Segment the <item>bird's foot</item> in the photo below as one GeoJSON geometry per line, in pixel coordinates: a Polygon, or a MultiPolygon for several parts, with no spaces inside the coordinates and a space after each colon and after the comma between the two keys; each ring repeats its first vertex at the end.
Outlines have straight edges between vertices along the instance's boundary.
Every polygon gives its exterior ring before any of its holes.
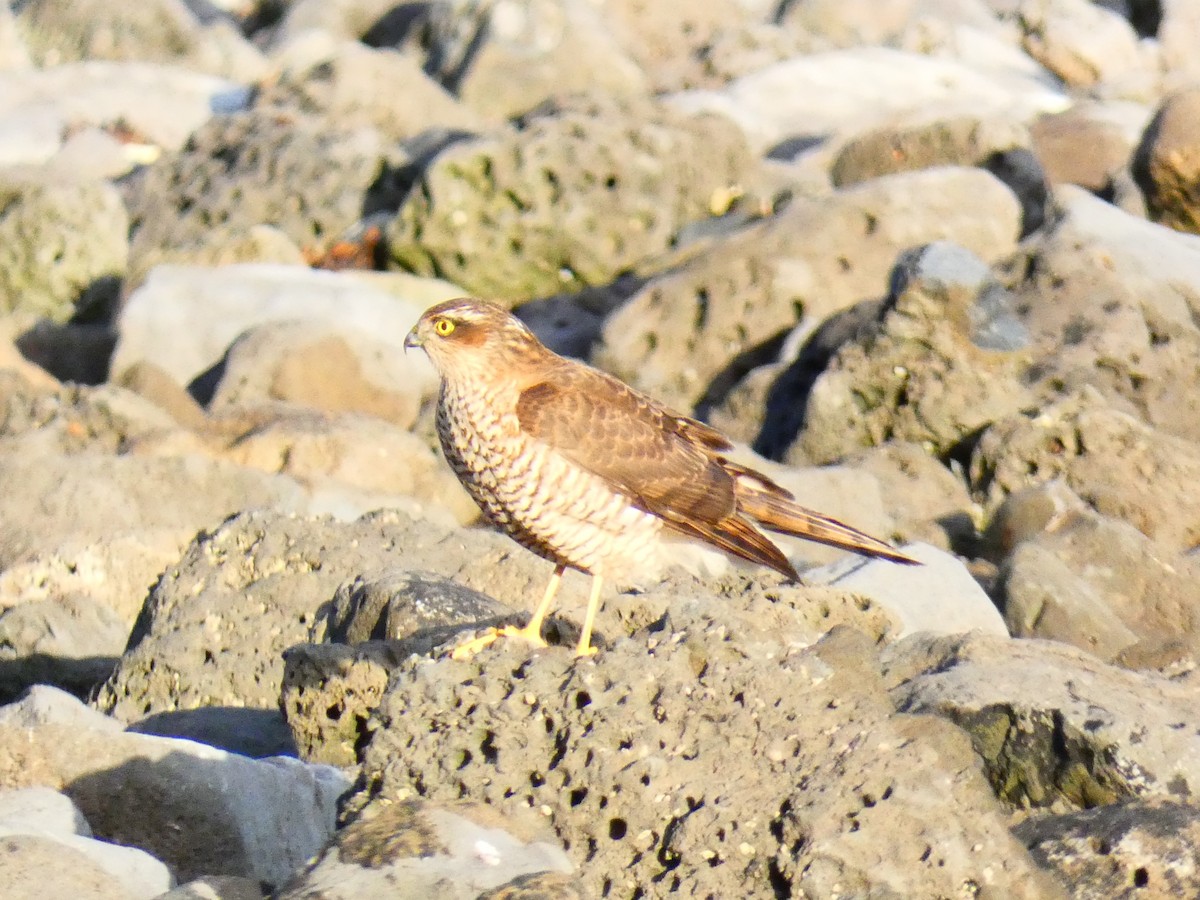
{"type": "Polygon", "coordinates": [[[535,629],[527,625],[521,629],[514,626],[508,626],[499,629],[489,628],[481,635],[457,645],[451,652],[451,658],[457,661],[463,661],[469,659],[481,650],[489,646],[502,637],[522,639],[536,648],[544,648],[550,645],[540,636],[540,626],[535,629]]]}
{"type": "Polygon", "coordinates": [[[577,658],[583,659],[597,655],[599,649],[589,644],[587,646],[581,645],[577,646],[575,654],[577,658]]]}

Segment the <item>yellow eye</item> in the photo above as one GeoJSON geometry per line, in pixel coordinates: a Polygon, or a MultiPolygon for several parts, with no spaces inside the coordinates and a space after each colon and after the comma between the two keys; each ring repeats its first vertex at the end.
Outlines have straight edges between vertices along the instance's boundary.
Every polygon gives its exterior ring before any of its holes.
{"type": "Polygon", "coordinates": [[[451,320],[447,318],[438,318],[434,323],[434,331],[440,336],[445,337],[451,334],[455,329],[455,323],[451,320]]]}

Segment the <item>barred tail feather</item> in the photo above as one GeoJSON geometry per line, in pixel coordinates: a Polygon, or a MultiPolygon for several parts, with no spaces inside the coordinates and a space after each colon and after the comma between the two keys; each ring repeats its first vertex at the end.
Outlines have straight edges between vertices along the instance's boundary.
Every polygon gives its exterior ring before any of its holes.
{"type": "Polygon", "coordinates": [[[857,553],[865,556],[880,558],[907,565],[920,565],[918,561],[894,549],[888,544],[835,519],[802,507],[793,500],[774,491],[764,491],[739,483],[737,498],[738,510],[767,529],[857,553]]]}

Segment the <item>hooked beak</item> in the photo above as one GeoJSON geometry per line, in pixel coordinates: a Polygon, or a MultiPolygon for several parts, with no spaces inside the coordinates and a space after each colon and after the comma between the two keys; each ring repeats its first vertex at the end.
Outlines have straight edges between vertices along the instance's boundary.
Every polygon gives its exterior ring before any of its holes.
{"type": "Polygon", "coordinates": [[[415,326],[407,335],[404,341],[403,346],[406,353],[410,349],[420,348],[422,345],[422,341],[417,332],[417,328],[415,326]]]}

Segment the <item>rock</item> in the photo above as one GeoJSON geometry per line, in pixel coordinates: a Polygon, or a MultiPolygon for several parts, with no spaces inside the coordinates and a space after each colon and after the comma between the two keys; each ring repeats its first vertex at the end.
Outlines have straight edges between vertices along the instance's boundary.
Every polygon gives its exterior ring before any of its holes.
{"type": "Polygon", "coordinates": [[[1151,12],[1151,26],[1157,26],[1157,38],[1162,60],[1165,86],[1170,89],[1193,85],[1200,72],[1200,66],[1194,53],[1191,39],[1200,25],[1200,10],[1191,0],[1167,0],[1155,11],[1162,17],[1156,21],[1151,12]]]}
{"type": "Polygon", "coordinates": [[[254,879],[231,876],[203,876],[160,896],[157,900],[262,900],[264,893],[260,882],[254,879]]]}
{"type": "Polygon", "coordinates": [[[1001,608],[1014,636],[1052,639],[1071,643],[1107,661],[1120,661],[1121,654],[1137,645],[1140,656],[1151,647],[1175,646],[1193,663],[1200,655],[1200,600],[1194,588],[1200,576],[1200,562],[1157,545],[1130,524],[1086,511],[1067,515],[1057,524],[1019,545],[1001,570],[1001,608]]]}
{"type": "Polygon", "coordinates": [[[56,600],[26,601],[0,614],[0,702],[11,702],[33,684],[40,683],[57,685],[83,697],[110,675],[124,648],[129,627],[115,612],[87,598],[69,594],[56,600]]]}
{"type": "Polygon", "coordinates": [[[515,128],[488,139],[452,146],[434,158],[388,230],[389,250],[393,264],[418,274],[448,277],[472,294],[510,303],[600,284],[668,250],[685,225],[711,216],[715,197],[757,180],[756,165],[738,131],[719,118],[682,116],[646,102],[634,107],[607,101],[539,111],[515,128]]]}
{"type": "Polygon", "coordinates": [[[430,128],[472,132],[481,131],[491,119],[491,111],[486,111],[487,118],[459,103],[456,98],[430,78],[415,59],[388,49],[372,49],[354,40],[311,52],[289,53],[279,77],[261,85],[255,97],[255,108],[286,115],[318,116],[343,129],[370,125],[391,141],[409,139],[430,128]]]}
{"type": "Polygon", "coordinates": [[[265,322],[246,331],[229,346],[209,409],[216,411],[280,401],[329,412],[363,412],[404,428],[411,427],[417,418],[422,397],[412,391],[413,361],[396,346],[397,340],[394,336],[374,336],[360,329],[340,327],[336,322],[300,319],[265,322]]]}
{"type": "Polygon", "coordinates": [[[1200,131],[1195,123],[1200,110],[1200,88],[1180,90],[1166,99],[1147,128],[1137,154],[1135,169],[1146,197],[1151,217],[1157,222],[1180,231],[1200,233],[1200,131]]]}
{"type": "Polygon", "coordinates": [[[1057,478],[1099,513],[1127,522],[1171,552],[1184,552],[1200,541],[1200,494],[1190,488],[1200,473],[1200,459],[1194,442],[1168,435],[1116,410],[1093,389],[1085,389],[1031,415],[1013,415],[994,423],[982,434],[972,454],[969,473],[972,489],[994,510],[1008,494],[1057,478]]]}
{"type": "Polygon", "coordinates": [[[108,535],[93,543],[75,542],[36,554],[28,559],[8,566],[0,576],[0,611],[32,601],[56,601],[73,596],[84,596],[110,609],[130,628],[150,588],[168,565],[178,560],[191,536],[187,529],[141,529],[108,535]]]}
{"type": "Polygon", "coordinates": [[[298,755],[305,761],[343,767],[356,765],[360,751],[372,732],[369,720],[384,694],[392,672],[407,655],[402,647],[389,642],[370,641],[349,646],[338,644],[298,644],[285,651],[280,703],[298,755]]]}
{"type": "Polygon", "coordinates": [[[1028,819],[1013,830],[1041,864],[1056,873],[1075,898],[1136,896],[1169,898],[1195,894],[1198,890],[1196,840],[1199,826],[1195,805],[1159,799],[1129,801],[1060,815],[1028,819]]]}
{"type": "Polygon", "coordinates": [[[1148,118],[1145,108],[1133,103],[1093,103],[1080,103],[1063,112],[1041,116],[1030,125],[1030,133],[1033,150],[1052,184],[1074,184],[1100,195],[1114,191],[1114,183],[1128,164],[1148,118]]]}
{"type": "Polygon", "coordinates": [[[238,437],[221,456],[246,467],[284,474],[313,490],[332,482],[378,498],[377,506],[398,506],[402,498],[412,498],[427,517],[468,524],[479,520],[479,509],[444,462],[419,436],[366,416],[347,415],[329,418],[309,415],[294,415],[261,425],[238,437]]]}
{"type": "MultiPolygon", "coordinates": [[[[16,842],[21,863],[28,867],[44,846],[42,842],[57,843],[68,856],[81,856],[90,864],[109,874],[126,898],[155,898],[175,884],[166,866],[142,851],[92,839],[92,830],[80,811],[68,797],[56,790],[38,786],[19,789],[0,790],[0,840],[16,837],[31,836],[39,839],[36,843],[16,842]]],[[[16,879],[6,880],[9,890],[16,879]]],[[[47,895],[44,887],[40,895],[47,895]]]]}
{"type": "Polygon", "coordinates": [[[1027,147],[1029,142],[1028,128],[1023,124],[967,115],[947,119],[938,117],[874,129],[850,138],[839,150],[832,163],[831,178],[835,187],[844,187],[884,175],[940,166],[982,166],[991,156],[1019,147],[1027,147]]]}
{"type": "MultiPolygon", "coordinates": [[[[416,800],[373,808],[339,832],[335,844],[277,895],[283,900],[339,900],[385,894],[405,896],[436,896],[454,900],[473,900],[523,876],[550,874],[570,875],[572,867],[563,851],[554,843],[521,835],[517,823],[478,803],[442,808],[416,800]]],[[[562,892],[543,894],[567,900],[570,880],[561,878],[562,892]]]]}
{"type": "Polygon", "coordinates": [[[205,874],[251,876],[269,884],[281,883],[328,839],[333,830],[336,798],[349,784],[335,769],[279,758],[259,762],[186,741],[132,734],[119,734],[55,721],[30,727],[0,724],[0,787],[24,787],[40,783],[63,791],[80,809],[98,838],[145,851],[163,860],[182,881],[205,874]]]}
{"type": "Polygon", "coordinates": [[[7,164],[44,162],[58,152],[69,130],[84,125],[106,126],[119,121],[146,146],[172,152],[182,146],[189,135],[211,117],[216,109],[233,109],[246,102],[247,90],[234,82],[173,67],[143,62],[114,62],[88,61],[25,72],[0,70],[0,133],[6,138],[0,161],[7,164]]]}
{"type": "Polygon", "coordinates": [[[364,789],[348,803],[351,812],[422,796],[434,803],[460,799],[487,802],[505,815],[540,809],[579,869],[581,888],[594,895],[632,896],[644,884],[690,896],[769,896],[782,889],[817,897],[832,894],[930,896],[986,881],[1005,896],[1059,896],[1008,832],[1006,820],[961,733],[927,717],[895,716],[883,692],[869,639],[848,629],[836,630],[814,647],[797,652],[777,629],[751,641],[746,633],[699,611],[687,616],[676,606],[664,629],[619,642],[588,662],[574,662],[565,649],[528,656],[524,649],[503,643],[467,662],[411,658],[398,669],[378,714],[379,729],[364,753],[364,789]],[[913,859],[916,865],[880,865],[883,860],[913,859]]]}
{"type": "Polygon", "coordinates": [[[32,62],[29,56],[28,49],[24,44],[16,26],[16,19],[10,6],[0,9],[0,71],[17,70],[25,71],[32,67],[32,62]]]}
{"type": "Polygon", "coordinates": [[[71,542],[94,543],[114,534],[160,529],[196,531],[214,526],[239,509],[255,507],[301,507],[298,487],[290,481],[249,471],[237,466],[196,457],[167,458],[113,457],[92,453],[69,456],[48,452],[36,436],[15,447],[10,443],[0,455],[0,478],[9,486],[0,499],[0,557],[4,567],[71,542]]]}
{"type": "Polygon", "coordinates": [[[203,26],[184,0],[157,0],[132,7],[115,6],[99,0],[65,3],[60,0],[35,0],[22,4],[17,17],[17,24],[38,66],[51,66],[85,59],[136,60],[180,64],[186,68],[250,82],[264,73],[265,63],[261,55],[229,22],[215,21],[203,26]]]}
{"type": "Polygon", "coordinates": [[[633,0],[607,3],[604,8],[605,23],[624,50],[641,69],[652,93],[658,94],[692,87],[717,86],[726,80],[712,63],[713,47],[724,40],[754,43],[757,26],[767,18],[767,3],[724,0],[671,9],[633,0]]]}
{"type": "Polygon", "coordinates": [[[58,835],[76,835],[91,838],[91,829],[76,806],[63,794],[50,788],[34,786],[26,788],[0,791],[0,829],[26,828],[25,833],[46,833],[58,835]]]}
{"type": "MultiPolygon", "coordinates": [[[[238,336],[255,326],[270,322],[303,321],[319,323],[333,333],[348,337],[351,346],[379,347],[381,343],[390,348],[389,369],[400,382],[424,397],[432,395],[436,383],[431,369],[420,354],[403,354],[403,338],[428,304],[460,295],[462,291],[444,282],[399,276],[367,276],[272,266],[236,266],[214,269],[167,266],[157,268],[146,284],[129,298],[116,322],[120,336],[111,362],[114,379],[139,360],[153,362],[181,384],[188,385],[217,365],[238,336]],[[186,345],[178,345],[178,334],[190,335],[186,345]]],[[[369,358],[359,364],[374,375],[369,358]]]]}
{"type": "Polygon", "coordinates": [[[507,118],[529,111],[543,101],[586,92],[622,98],[647,95],[650,86],[641,68],[619,47],[600,10],[581,0],[517,0],[497,9],[477,6],[462,0],[432,6],[422,28],[422,43],[428,53],[426,67],[441,84],[483,115],[507,118]]]}
{"type": "Polygon", "coordinates": [[[1196,377],[1200,338],[1194,319],[1200,309],[1200,240],[1141,220],[1074,187],[1062,186],[1056,192],[1052,226],[1026,244],[1029,275],[1014,290],[1023,320],[1032,334],[1038,358],[1036,388],[1047,400],[1083,390],[1099,391],[1115,406],[1169,433],[1194,440],[1200,436],[1200,407],[1187,387],[1196,377]]]}
{"type": "Polygon", "coordinates": [[[909,111],[938,108],[944,117],[968,112],[981,117],[999,115],[1022,121],[1044,112],[1061,111],[1069,104],[1063,94],[1021,71],[983,71],[964,61],[937,58],[880,47],[866,47],[813,53],[779,62],[739,78],[720,91],[690,91],[673,95],[668,102],[684,111],[719,113],[732,119],[741,127],[755,151],[768,151],[791,139],[813,139],[819,141],[832,134],[862,132],[909,111]]]}
{"type": "Polygon", "coordinates": [[[1082,809],[1135,797],[1190,797],[1196,792],[1200,770],[1200,734],[1194,724],[1195,673],[1177,680],[1108,666],[1078,649],[1051,641],[1002,639],[984,634],[935,638],[916,636],[885,651],[887,675],[897,707],[904,712],[934,714],[949,719],[968,732],[999,798],[1018,807],[1082,809]]]}
{"type": "Polygon", "coordinates": [[[124,721],[137,721],[147,714],[215,705],[274,710],[278,705],[285,649],[306,640],[340,585],[364,574],[399,565],[414,569],[436,569],[452,576],[464,575],[468,584],[487,588],[493,595],[531,605],[549,571],[529,554],[528,562],[498,574],[490,568],[498,557],[512,554],[510,542],[487,532],[457,534],[427,521],[415,521],[397,512],[376,514],[353,523],[337,523],[327,519],[302,519],[261,511],[242,514],[196,539],[176,566],[167,572],[151,592],[116,672],[98,694],[97,705],[124,721]],[[467,546],[452,555],[444,545],[451,540],[467,546]]]}
{"type": "Polygon", "coordinates": [[[276,709],[248,709],[230,706],[204,706],[198,708],[158,712],[145,717],[130,725],[126,730],[131,733],[154,735],[166,738],[180,738],[255,759],[279,756],[295,756],[297,749],[282,713],[276,709]]]}
{"type": "Polygon", "coordinates": [[[92,307],[104,308],[116,299],[119,282],[124,274],[128,251],[128,218],[118,192],[108,183],[64,181],[40,183],[36,181],[26,184],[0,184],[0,302],[1,310],[28,312],[61,322],[92,307]]]}
{"type": "Polygon", "coordinates": [[[974,518],[976,510],[961,472],[955,472],[918,444],[890,441],[880,446],[863,451],[845,460],[843,467],[872,475],[878,487],[885,512],[894,524],[894,533],[903,535],[910,541],[918,541],[954,551],[969,558],[975,557],[976,533],[974,518]]]}
{"type": "Polygon", "coordinates": [[[1026,328],[1015,314],[1013,297],[993,279],[986,265],[963,247],[941,241],[902,255],[894,271],[891,295],[880,310],[876,328],[864,330],[839,348],[805,394],[802,383],[796,401],[804,423],[797,439],[803,456],[816,462],[831,462],[860,449],[895,439],[919,442],[938,453],[945,453],[974,432],[1028,405],[1030,398],[1019,378],[1028,364],[1026,328]]]}
{"type": "Polygon", "coordinates": [[[882,560],[871,560],[855,557],[815,570],[806,571],[803,576],[805,584],[830,586],[869,598],[873,604],[888,612],[898,623],[898,628],[888,636],[894,641],[919,632],[946,634],[973,632],[1008,637],[1009,630],[995,605],[962,563],[953,556],[927,544],[908,544],[902,548],[905,553],[921,562],[920,566],[900,567],[882,560]]]}
{"type": "Polygon", "coordinates": [[[20,701],[0,706],[0,727],[21,728],[32,728],[47,724],[68,726],[77,730],[96,733],[121,731],[121,726],[117,721],[82,704],[79,699],[57,688],[44,685],[34,685],[20,701]]]}
{"type": "Polygon", "coordinates": [[[246,229],[266,222],[275,226],[304,252],[324,252],[374,204],[372,191],[380,186],[385,153],[380,134],[369,128],[334,128],[323,122],[304,118],[281,118],[267,111],[251,111],[215,118],[194,132],[183,147],[143,171],[128,188],[131,228],[129,285],[139,286],[153,267],[165,262],[216,262],[227,245],[241,242],[246,229]]]}
{"type": "Polygon", "coordinates": [[[369,717],[385,692],[391,673],[408,655],[429,653],[454,642],[464,626],[502,625],[516,621],[511,609],[478,592],[430,574],[392,568],[371,579],[358,578],[340,587],[313,634],[335,644],[299,644],[286,651],[280,704],[302,759],[343,766],[356,764],[357,754],[371,733],[369,717]]]}
{"type": "Polygon", "coordinates": [[[77,898],[81,900],[128,900],[132,896],[147,898],[157,894],[129,893],[129,885],[84,854],[53,839],[30,835],[0,836],[0,878],[13,896],[77,898]]]}
{"type": "Polygon", "coordinates": [[[951,238],[987,259],[1014,247],[1020,227],[1020,210],[1011,192],[990,174],[974,169],[944,168],[882,177],[816,201],[796,200],[775,217],[749,227],[725,239],[684,248],[685,257],[670,272],[650,280],[607,320],[593,362],[681,411],[691,409],[732,360],[763,345],[800,323],[810,328],[837,312],[885,293],[889,275],[901,250],[951,238]]]}
{"type": "Polygon", "coordinates": [[[1053,4],[1037,0],[1025,0],[1016,4],[1016,15],[1023,31],[1023,46],[1030,55],[1071,87],[1091,87],[1102,85],[1121,88],[1127,91],[1134,88],[1151,89],[1154,81],[1149,56],[1140,49],[1138,36],[1130,22],[1113,10],[1082,0],[1057,0],[1053,4]]]}

